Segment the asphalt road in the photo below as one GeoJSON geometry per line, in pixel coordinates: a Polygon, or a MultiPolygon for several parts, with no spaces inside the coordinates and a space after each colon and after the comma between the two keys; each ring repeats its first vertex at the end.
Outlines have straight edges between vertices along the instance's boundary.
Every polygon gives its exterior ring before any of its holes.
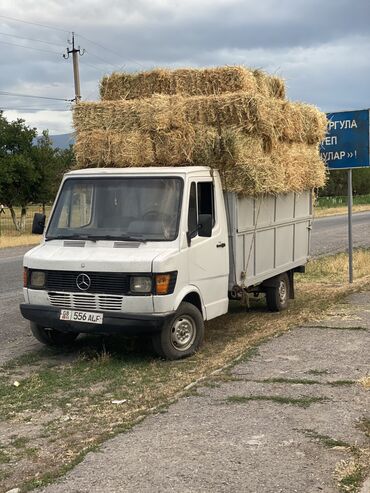
{"type": "Polygon", "coordinates": [[[24,253],[31,247],[16,247],[18,248],[0,249],[0,364],[4,362],[41,346],[31,335],[28,329],[28,324],[21,316],[19,310],[19,303],[23,300],[22,289],[22,261],[24,253]]]}
{"type": "MultiPolygon", "coordinates": [[[[348,228],[346,215],[342,215],[316,219],[313,222],[311,249],[312,256],[324,255],[330,253],[336,253],[344,251],[348,248],[348,228]]],[[[354,247],[370,247],[370,212],[353,213],[353,241],[354,247]]]]}
{"type": "MultiPolygon", "coordinates": [[[[0,364],[18,355],[42,346],[29,334],[28,324],[21,316],[19,310],[19,304],[22,300],[22,258],[24,254],[30,247],[16,247],[18,248],[4,249],[0,250],[0,364]]],[[[347,216],[334,216],[314,220],[312,234],[312,246],[311,251],[313,256],[321,255],[333,252],[345,251],[347,247],[347,216]]],[[[353,222],[354,246],[370,246],[370,212],[354,213],[353,222]]]]}

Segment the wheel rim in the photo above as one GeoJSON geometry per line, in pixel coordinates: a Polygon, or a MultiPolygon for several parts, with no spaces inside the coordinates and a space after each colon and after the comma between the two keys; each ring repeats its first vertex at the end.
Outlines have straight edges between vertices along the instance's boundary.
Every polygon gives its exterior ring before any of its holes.
{"type": "Polygon", "coordinates": [[[191,347],[196,337],[196,325],[194,320],[188,315],[187,315],[176,318],[172,325],[171,332],[171,343],[174,348],[179,351],[185,351],[191,347]]]}
{"type": "Polygon", "coordinates": [[[287,298],[287,286],[285,281],[281,280],[279,286],[279,295],[280,303],[283,304],[286,302],[287,298]]]}

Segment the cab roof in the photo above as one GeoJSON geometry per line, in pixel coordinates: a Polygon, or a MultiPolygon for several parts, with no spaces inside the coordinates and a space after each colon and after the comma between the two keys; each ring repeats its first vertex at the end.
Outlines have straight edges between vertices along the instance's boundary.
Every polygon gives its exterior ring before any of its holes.
{"type": "Polygon", "coordinates": [[[110,175],[123,175],[132,174],[136,175],[145,174],[157,174],[180,175],[195,174],[207,172],[210,172],[211,168],[204,166],[184,166],[182,167],[138,167],[116,168],[90,168],[75,170],[66,173],[65,177],[74,176],[95,176],[99,175],[103,176],[110,175]]]}

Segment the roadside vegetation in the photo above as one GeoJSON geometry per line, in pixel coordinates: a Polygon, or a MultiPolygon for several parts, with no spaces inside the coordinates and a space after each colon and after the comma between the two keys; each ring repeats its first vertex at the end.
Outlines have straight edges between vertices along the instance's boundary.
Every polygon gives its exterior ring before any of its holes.
{"type": "MultiPolygon", "coordinates": [[[[346,214],[348,211],[348,201],[347,196],[341,196],[334,195],[330,196],[321,196],[316,198],[314,212],[315,217],[324,217],[333,215],[346,214]]],[[[362,212],[370,210],[370,193],[365,195],[355,195],[353,198],[353,212],[362,212]]]]}
{"type": "MultiPolygon", "coordinates": [[[[297,276],[296,297],[288,310],[279,314],[268,312],[263,299],[252,301],[250,310],[238,303],[232,303],[230,313],[206,324],[206,341],[201,350],[191,358],[176,362],[162,361],[154,356],[148,343],[140,339],[86,337],[78,339],[75,347],[62,351],[46,349],[27,354],[3,365],[0,371],[0,491],[16,487],[24,491],[49,483],[82,460],[88,451],[96,449],[104,440],[131,427],[151,412],[161,412],[178,397],[186,394],[194,383],[209,377],[216,370],[252,356],[261,342],[300,324],[319,319],[346,295],[370,286],[370,250],[357,250],[354,255],[356,279],[353,285],[347,285],[346,258],[342,254],[310,261],[307,274],[297,276]]],[[[300,406],[310,405],[310,402],[295,402],[300,406]]]]}
{"type": "Polygon", "coordinates": [[[26,125],[24,120],[20,119],[10,122],[4,117],[0,109],[0,158],[1,162],[0,173],[0,215],[2,231],[0,231],[0,236],[9,235],[10,231],[15,238],[18,234],[30,232],[27,219],[30,204],[41,204],[41,209],[44,213],[47,205],[53,200],[61,178],[64,172],[72,167],[74,162],[74,157],[72,148],[62,150],[53,147],[47,131],[43,132],[41,136],[37,136],[36,129],[26,125]]]}

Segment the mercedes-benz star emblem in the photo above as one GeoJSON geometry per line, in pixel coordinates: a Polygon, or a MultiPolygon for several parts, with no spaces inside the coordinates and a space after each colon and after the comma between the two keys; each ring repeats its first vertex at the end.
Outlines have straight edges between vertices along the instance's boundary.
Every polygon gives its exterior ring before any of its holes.
{"type": "Polygon", "coordinates": [[[85,291],[89,289],[91,285],[91,281],[90,277],[86,274],[84,273],[82,273],[78,275],[76,279],[76,284],[79,289],[83,291],[85,291]]]}

